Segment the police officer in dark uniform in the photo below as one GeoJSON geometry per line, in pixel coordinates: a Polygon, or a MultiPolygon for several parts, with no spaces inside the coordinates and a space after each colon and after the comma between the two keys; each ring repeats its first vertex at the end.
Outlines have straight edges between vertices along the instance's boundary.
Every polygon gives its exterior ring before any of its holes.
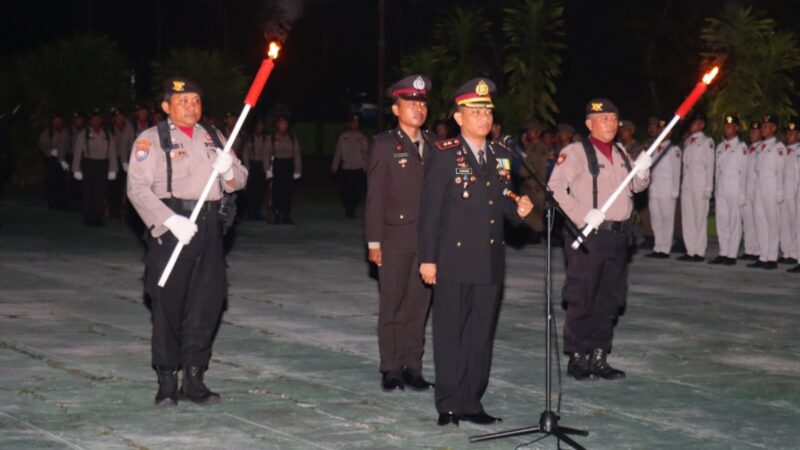
{"type": "Polygon", "coordinates": [[[492,124],[494,82],[484,78],[476,78],[466,83],[456,92],[454,100],[458,108],[453,117],[460,127],[461,134],[456,138],[437,141],[426,168],[422,190],[420,225],[420,276],[434,288],[433,313],[434,357],[436,369],[436,387],[435,398],[439,425],[458,425],[460,419],[480,424],[491,424],[501,420],[486,413],[481,403],[489,378],[494,334],[505,273],[504,218],[517,224],[532,211],[533,206],[528,197],[521,197],[517,203],[510,197],[511,179],[510,168],[511,152],[498,143],[487,140],[492,124]]]}
{"type": "Polygon", "coordinates": [[[573,222],[580,227],[588,224],[594,231],[579,250],[565,248],[567,271],[562,296],[567,305],[564,329],[564,351],[570,355],[567,372],[577,380],[625,378],[625,373],[608,365],[607,355],[611,351],[614,325],[620,310],[626,304],[628,247],[633,232],[633,193],[645,191],[649,184],[652,159],[643,151],[634,164],[640,169],[627,188],[604,213],[599,209],[632,169],[634,163],[625,150],[613,142],[619,126],[619,111],[613,103],[606,99],[593,99],[586,106],[586,124],[591,136],[584,141],[568,145],[560,152],[549,183],[555,199],[573,222]]]}
{"type": "Polygon", "coordinates": [[[134,142],[130,158],[127,189],[129,199],[148,228],[144,283],[145,290],[152,300],[152,364],[157,373],[159,386],[155,399],[156,405],[175,405],[179,398],[202,404],[218,402],[221,398],[204,384],[203,377],[210,360],[213,341],[222,312],[226,291],[226,270],[223,248],[223,226],[219,211],[223,193],[243,189],[248,173],[232,152],[222,152],[223,139],[216,129],[199,120],[202,116],[202,106],[199,87],[185,78],[173,77],[165,83],[162,107],[170,118],[142,132],[134,142]],[[165,286],[159,288],[158,281],[178,241],[185,245],[165,286]],[[211,174],[218,175],[195,223],[188,220],[211,174]],[[177,371],[183,368],[182,387],[178,390],[177,371]]]}
{"type": "Polygon", "coordinates": [[[406,386],[416,390],[427,390],[434,386],[422,377],[422,357],[424,349],[425,325],[429,309],[431,292],[422,282],[418,273],[418,250],[420,195],[425,163],[433,151],[434,138],[420,129],[427,117],[426,97],[431,85],[429,78],[419,75],[413,75],[399,81],[390,87],[388,93],[394,101],[392,110],[398,121],[398,126],[375,137],[369,153],[367,180],[368,187],[365,220],[369,260],[379,266],[380,302],[378,324],[378,336],[383,389],[388,391],[401,390],[406,386]]]}

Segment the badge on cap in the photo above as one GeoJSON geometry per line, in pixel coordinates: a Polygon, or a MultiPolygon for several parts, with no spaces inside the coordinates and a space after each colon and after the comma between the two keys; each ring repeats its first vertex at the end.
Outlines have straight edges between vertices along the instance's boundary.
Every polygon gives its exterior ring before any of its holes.
{"type": "Polygon", "coordinates": [[[172,84],[173,84],[173,91],[178,92],[183,92],[185,88],[185,82],[183,81],[174,80],[172,84]]]}
{"type": "Polygon", "coordinates": [[[591,105],[591,110],[595,112],[599,112],[602,111],[603,104],[600,102],[592,102],[591,105]]]}
{"type": "Polygon", "coordinates": [[[485,96],[489,94],[490,89],[487,83],[483,80],[482,80],[476,85],[475,92],[476,94],[480,96],[485,96]]]}
{"type": "Polygon", "coordinates": [[[424,90],[426,86],[426,84],[424,80],[421,76],[418,76],[413,82],[413,88],[417,90],[424,90]]]}

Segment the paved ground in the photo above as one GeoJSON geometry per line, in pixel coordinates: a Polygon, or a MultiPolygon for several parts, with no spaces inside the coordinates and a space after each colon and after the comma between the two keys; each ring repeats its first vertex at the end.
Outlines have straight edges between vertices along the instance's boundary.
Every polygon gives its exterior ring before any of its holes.
{"type": "MultiPolygon", "coordinates": [[[[360,222],[345,222],[339,209],[328,205],[298,209],[296,226],[277,227],[245,222],[229,259],[232,291],[206,381],[223,395],[223,404],[205,408],[183,404],[175,409],[154,409],[155,380],[149,365],[149,314],[141,299],[141,248],[124,226],[115,223],[100,230],[82,228],[76,214],[50,213],[22,197],[0,201],[0,448],[157,449],[334,448],[338,449],[429,448],[557,448],[553,438],[525,446],[530,436],[469,445],[470,435],[531,425],[543,409],[543,248],[510,249],[506,293],[500,318],[492,376],[484,402],[488,411],[506,419],[502,426],[482,427],[466,424],[457,429],[437,427],[431,394],[383,394],[378,385],[376,336],[377,288],[364,261],[360,222]]],[[[589,430],[592,435],[578,440],[590,449],[797,449],[800,435],[800,294],[800,276],[738,267],[726,268],[642,259],[640,254],[632,265],[630,305],[618,328],[612,361],[629,372],[625,382],[580,383],[563,380],[562,424],[589,430]]],[[[556,301],[563,278],[561,253],[555,252],[556,301]]],[[[429,378],[433,373],[429,339],[425,361],[429,378]]]]}

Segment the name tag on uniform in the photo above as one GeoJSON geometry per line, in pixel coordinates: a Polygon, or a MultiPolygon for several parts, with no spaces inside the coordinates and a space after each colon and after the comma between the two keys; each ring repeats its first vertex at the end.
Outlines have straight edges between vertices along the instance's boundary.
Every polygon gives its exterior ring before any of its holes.
{"type": "Polygon", "coordinates": [[[395,153],[393,154],[394,158],[403,158],[408,157],[408,153],[407,152],[404,152],[400,153],[395,153]]]}
{"type": "Polygon", "coordinates": [[[473,172],[471,168],[456,168],[455,171],[456,174],[461,175],[465,175],[463,174],[470,175],[473,173],[473,172]]]}

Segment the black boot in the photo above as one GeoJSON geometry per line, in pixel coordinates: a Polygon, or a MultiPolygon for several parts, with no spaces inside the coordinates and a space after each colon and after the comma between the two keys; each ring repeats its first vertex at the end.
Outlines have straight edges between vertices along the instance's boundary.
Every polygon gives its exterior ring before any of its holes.
{"type": "Polygon", "coordinates": [[[605,351],[601,349],[595,349],[592,354],[590,364],[591,362],[591,372],[594,376],[608,380],[625,379],[625,372],[614,368],[607,363],[607,355],[605,351]]]}
{"type": "Polygon", "coordinates": [[[218,393],[213,392],[207,388],[203,381],[204,368],[196,366],[184,367],[184,373],[182,385],[179,394],[181,400],[185,399],[201,405],[216,403],[220,403],[220,397],[218,393]]]}
{"type": "Polygon", "coordinates": [[[177,371],[178,370],[159,367],[156,368],[159,387],[155,399],[156,406],[177,406],[178,394],[177,371]]]}
{"type": "Polygon", "coordinates": [[[587,380],[592,378],[592,373],[590,369],[589,359],[587,354],[575,352],[570,355],[570,357],[567,368],[567,374],[579,381],[587,380]]]}

